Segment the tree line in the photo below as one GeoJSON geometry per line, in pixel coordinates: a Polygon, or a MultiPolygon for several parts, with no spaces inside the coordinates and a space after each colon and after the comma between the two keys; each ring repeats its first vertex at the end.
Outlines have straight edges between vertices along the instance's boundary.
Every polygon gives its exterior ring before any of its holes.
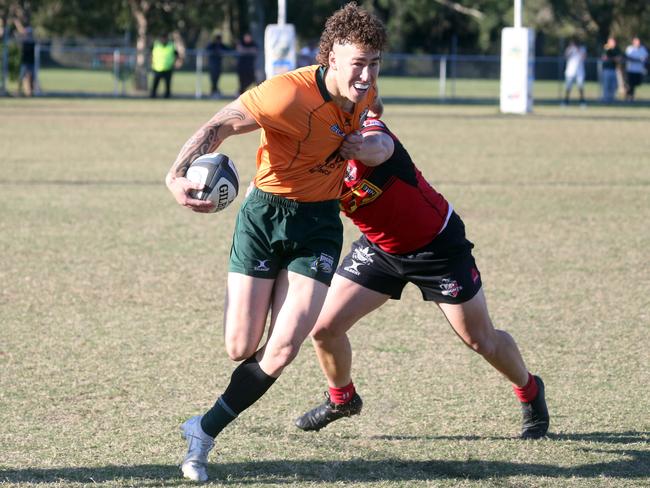
{"type": "MultiPolygon", "coordinates": [[[[42,37],[62,36],[72,38],[122,37],[126,32],[134,42],[150,42],[151,38],[164,33],[177,32],[184,45],[195,48],[205,32],[221,31],[225,39],[234,41],[246,31],[263,30],[265,24],[277,22],[277,0],[0,0],[0,35],[7,25],[22,26],[31,24],[42,37]]],[[[360,4],[376,12],[387,24],[390,34],[390,48],[391,52],[447,54],[453,51],[476,54],[498,54],[501,29],[513,24],[513,0],[357,0],[360,4]]],[[[539,39],[539,54],[553,55],[558,53],[563,39],[577,37],[594,50],[600,47],[611,34],[625,41],[635,35],[645,39],[650,38],[650,3],[646,0],[524,0],[524,24],[535,29],[539,39]]],[[[318,38],[325,18],[349,0],[286,0],[287,22],[294,24],[299,38],[305,42],[318,38]]]]}
{"type": "MultiPolygon", "coordinates": [[[[225,41],[234,44],[243,33],[250,32],[261,42],[265,25],[277,22],[278,0],[0,0],[0,37],[9,26],[18,33],[29,24],[40,38],[61,37],[78,40],[98,38],[122,38],[138,50],[137,66],[144,66],[147,52],[154,38],[164,33],[171,33],[180,49],[203,47],[212,32],[220,31],[225,41]]],[[[357,0],[359,4],[377,13],[385,22],[389,31],[391,52],[441,54],[499,54],[501,29],[513,25],[513,0],[357,0]]],[[[524,0],[524,26],[535,28],[537,55],[559,55],[567,38],[576,38],[585,44],[591,55],[598,55],[608,35],[616,36],[624,45],[636,34],[644,41],[650,40],[650,2],[646,0],[524,0]]],[[[287,23],[294,23],[299,40],[304,43],[318,39],[326,17],[349,0],[286,0],[287,23]]]]}

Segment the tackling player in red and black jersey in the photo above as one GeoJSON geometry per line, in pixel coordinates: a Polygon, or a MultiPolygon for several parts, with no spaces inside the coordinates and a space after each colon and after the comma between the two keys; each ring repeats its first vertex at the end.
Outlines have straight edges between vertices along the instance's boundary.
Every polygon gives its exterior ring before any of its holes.
{"type": "Polygon", "coordinates": [[[346,333],[359,319],[381,306],[390,298],[399,299],[405,284],[412,283],[420,289],[424,300],[436,302],[454,330],[464,343],[481,355],[510,381],[522,407],[523,418],[521,438],[532,439],[543,437],[548,430],[549,420],[542,379],[528,372],[514,339],[506,332],[494,328],[489,315],[478,269],[471,252],[474,245],[466,238],[464,224],[451,205],[424,178],[401,143],[380,119],[366,119],[360,132],[348,135],[339,153],[349,161],[345,181],[346,190],[340,200],[341,209],[363,232],[338,267],[312,335],[317,355],[329,385],[326,401],[297,419],[296,426],[303,430],[319,430],[338,418],[359,414],[363,403],[351,379],[351,346],[346,333]]]}

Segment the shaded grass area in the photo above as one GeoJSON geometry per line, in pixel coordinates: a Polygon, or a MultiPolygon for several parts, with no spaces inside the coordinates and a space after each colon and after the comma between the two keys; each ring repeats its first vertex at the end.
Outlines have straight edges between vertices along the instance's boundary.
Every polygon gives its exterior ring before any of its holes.
{"type": "MultiPolygon", "coordinates": [[[[649,110],[539,108],[531,117],[502,116],[491,107],[440,107],[388,105],[385,117],[432,183],[447,196],[467,224],[495,324],[514,335],[531,370],[544,377],[552,419],[551,436],[542,442],[518,442],[519,410],[508,385],[484,361],[459,343],[434,305],[422,302],[418,290],[408,287],[403,297],[362,320],[351,332],[355,356],[354,380],[365,401],[364,414],[310,435],[295,430],[292,419],[320,401],[325,385],[309,343],[264,399],[245,413],[220,436],[209,470],[215,485],[238,486],[558,486],[644,486],[650,482],[650,399],[644,394],[650,369],[646,343],[650,289],[646,254],[650,244],[649,110]]],[[[223,102],[48,100],[0,100],[0,150],[0,422],[0,482],[7,486],[181,486],[177,466],[185,450],[177,426],[187,417],[208,408],[228,381],[233,365],[225,358],[221,328],[225,272],[237,203],[218,215],[194,215],[177,206],[163,185],[163,176],[184,140],[223,102]]],[[[223,148],[237,164],[244,185],[253,175],[257,134],[226,142],[223,148]]],[[[346,245],[357,236],[355,229],[346,222],[346,245]]]]}

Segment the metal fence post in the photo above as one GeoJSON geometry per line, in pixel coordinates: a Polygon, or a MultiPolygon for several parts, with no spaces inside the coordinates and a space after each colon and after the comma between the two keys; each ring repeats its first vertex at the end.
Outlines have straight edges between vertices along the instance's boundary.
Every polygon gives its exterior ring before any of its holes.
{"type": "Polygon", "coordinates": [[[203,50],[200,49],[196,51],[196,75],[195,94],[195,98],[198,99],[202,98],[202,85],[201,81],[202,77],[203,61],[203,50]]]}
{"type": "Polygon", "coordinates": [[[35,52],[34,65],[33,84],[34,88],[34,95],[36,96],[41,94],[40,77],[41,55],[41,45],[37,42],[34,48],[35,52]]]}
{"type": "Polygon", "coordinates": [[[4,31],[3,41],[2,58],[2,72],[0,78],[0,96],[4,96],[8,94],[7,85],[8,74],[9,56],[8,46],[9,38],[10,25],[6,24],[4,31]]]}
{"type": "Polygon", "coordinates": [[[446,99],[446,86],[447,56],[443,55],[440,59],[439,64],[439,97],[442,101],[446,99]]]}
{"type": "Polygon", "coordinates": [[[119,97],[119,81],[120,67],[119,65],[120,53],[119,49],[113,49],[113,68],[114,82],[114,86],[113,97],[119,97]]]}
{"type": "Polygon", "coordinates": [[[599,89],[598,94],[599,92],[599,100],[602,100],[604,95],[603,87],[602,70],[602,64],[603,64],[601,59],[598,59],[597,64],[597,80],[599,89]]]}

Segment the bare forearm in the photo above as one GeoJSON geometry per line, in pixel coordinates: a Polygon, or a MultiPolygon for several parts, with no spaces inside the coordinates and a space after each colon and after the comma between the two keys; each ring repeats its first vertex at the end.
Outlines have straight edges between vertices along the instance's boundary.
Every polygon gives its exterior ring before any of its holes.
{"type": "Polygon", "coordinates": [[[245,115],[240,111],[226,107],[219,112],[191,136],[181,149],[169,172],[170,176],[184,176],[192,161],[201,155],[215,151],[227,137],[236,132],[235,123],[245,121],[245,115]]]}
{"type": "Polygon", "coordinates": [[[383,163],[393,154],[394,146],[392,139],[387,134],[382,134],[377,136],[364,137],[363,142],[356,154],[354,158],[361,161],[368,166],[375,166],[383,163]]]}

